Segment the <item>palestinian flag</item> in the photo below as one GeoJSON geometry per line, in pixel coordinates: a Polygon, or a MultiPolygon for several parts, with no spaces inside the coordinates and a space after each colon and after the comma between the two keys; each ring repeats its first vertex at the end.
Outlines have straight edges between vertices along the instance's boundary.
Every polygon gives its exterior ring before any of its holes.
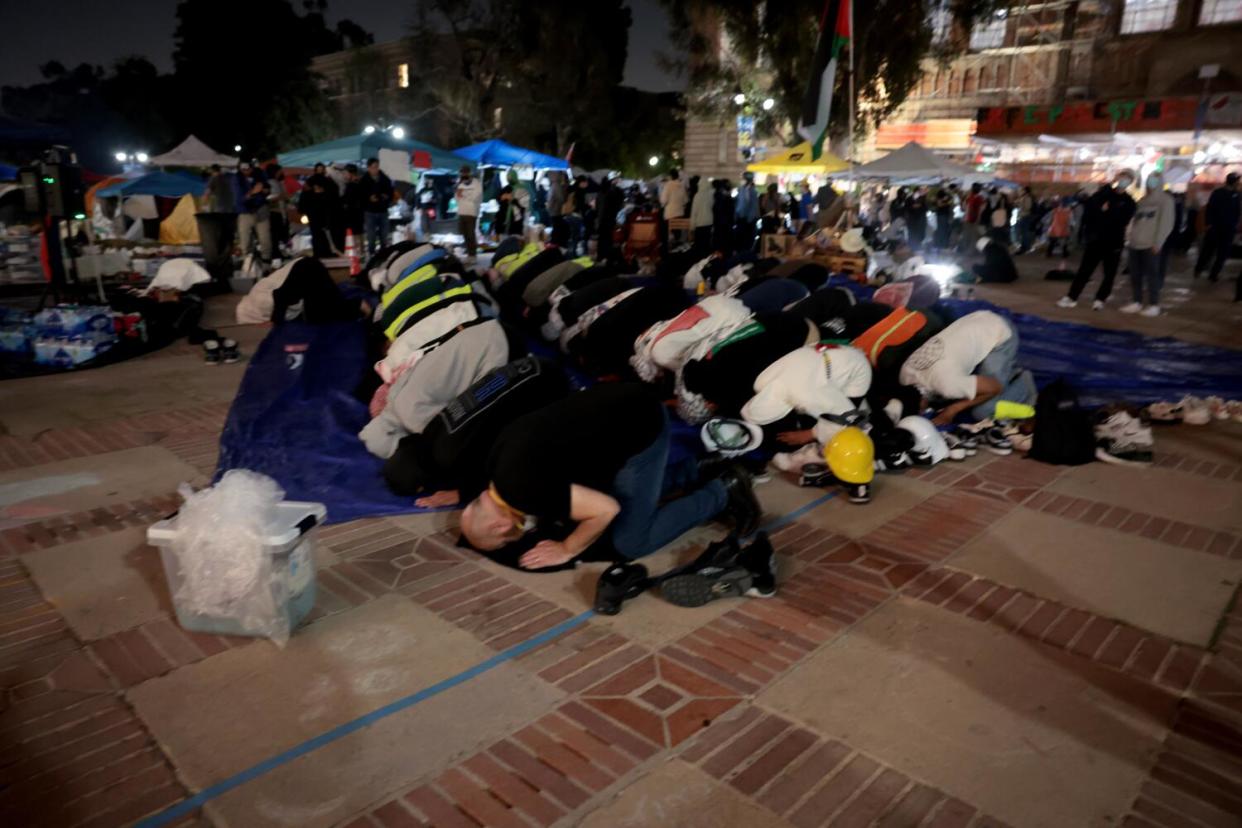
{"type": "Polygon", "coordinates": [[[821,157],[827,134],[837,67],[851,36],[850,27],[849,0],[827,0],[820,23],[820,32],[807,89],[804,95],[798,131],[803,138],[811,143],[813,161],[821,157]]]}

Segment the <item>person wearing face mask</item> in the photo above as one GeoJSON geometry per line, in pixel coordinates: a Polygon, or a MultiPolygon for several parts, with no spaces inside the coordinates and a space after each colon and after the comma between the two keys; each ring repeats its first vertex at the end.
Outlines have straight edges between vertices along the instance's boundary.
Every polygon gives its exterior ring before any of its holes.
{"type": "Polygon", "coordinates": [[[476,226],[482,199],[482,186],[478,179],[473,178],[471,167],[463,165],[459,171],[459,179],[455,190],[458,218],[458,231],[463,237],[468,263],[473,264],[477,255],[477,233],[476,226]]]}
{"type": "Polygon", "coordinates": [[[1103,309],[1112,289],[1125,241],[1125,232],[1135,211],[1135,202],[1125,191],[1135,182],[1135,174],[1129,170],[1123,170],[1117,176],[1114,183],[1103,186],[1087,200],[1083,216],[1085,245],[1080,265],[1068,293],[1057,302],[1059,308],[1074,308],[1080,295],[1090,280],[1097,265],[1102,265],[1103,277],[1092,306],[1095,311],[1103,309]]]}
{"type": "Polygon", "coordinates": [[[1129,226],[1129,238],[1128,249],[1133,301],[1120,308],[1121,313],[1140,313],[1144,316],[1153,317],[1161,315],[1160,292],[1164,277],[1162,265],[1162,247],[1173,229],[1175,221],[1175,205],[1172,196],[1163,190],[1163,177],[1158,173],[1152,173],[1147,178],[1145,195],[1138,203],[1129,226]]]}

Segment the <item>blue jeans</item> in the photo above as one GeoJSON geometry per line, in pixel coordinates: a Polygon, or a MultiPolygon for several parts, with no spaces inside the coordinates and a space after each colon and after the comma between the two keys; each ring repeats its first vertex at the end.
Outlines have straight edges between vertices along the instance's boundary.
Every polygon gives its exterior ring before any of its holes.
{"type": "Polygon", "coordinates": [[[1027,404],[1032,404],[1037,396],[1033,378],[1029,371],[1017,371],[1017,360],[1019,345],[1019,335],[1010,322],[1005,320],[1012,333],[1009,339],[999,345],[989,353],[974,371],[974,375],[991,377],[1002,385],[1002,391],[998,396],[975,407],[971,411],[972,416],[977,420],[994,417],[996,402],[1003,400],[1027,404]]]}
{"type": "Polygon", "coordinates": [[[719,480],[714,480],[701,488],[675,500],[661,504],[663,494],[693,484],[697,475],[692,463],[669,467],[670,431],[665,412],[664,425],[659,435],[649,446],[629,459],[615,477],[612,494],[620,504],[620,511],[610,527],[613,548],[628,559],[636,559],[652,553],[674,540],[685,532],[713,518],[723,511],[728,502],[727,490],[719,480]]]}
{"type": "Polygon", "coordinates": [[[389,230],[389,221],[387,212],[364,212],[364,225],[366,244],[366,254],[368,258],[373,255],[381,248],[388,244],[389,230]]]}

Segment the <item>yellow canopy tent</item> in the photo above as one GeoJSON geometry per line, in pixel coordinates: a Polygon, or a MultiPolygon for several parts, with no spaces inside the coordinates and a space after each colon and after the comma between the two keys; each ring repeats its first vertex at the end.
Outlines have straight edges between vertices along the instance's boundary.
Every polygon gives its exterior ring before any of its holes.
{"type": "Polygon", "coordinates": [[[173,211],[164,219],[160,222],[159,235],[160,242],[166,244],[200,244],[200,239],[196,217],[196,207],[194,197],[188,194],[181,197],[173,211]]]}
{"type": "Polygon", "coordinates": [[[816,160],[812,160],[812,150],[809,142],[804,142],[798,145],[758,162],[748,165],[746,169],[750,172],[780,175],[819,175],[847,171],[850,166],[848,162],[826,151],[816,160]]]}

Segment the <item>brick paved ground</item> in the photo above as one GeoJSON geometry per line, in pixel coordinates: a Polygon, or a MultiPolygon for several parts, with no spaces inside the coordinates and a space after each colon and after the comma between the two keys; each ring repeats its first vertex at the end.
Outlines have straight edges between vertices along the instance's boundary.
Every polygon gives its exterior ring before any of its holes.
{"type": "MultiPolygon", "coordinates": [[[[682,610],[643,595],[616,617],[583,619],[598,568],[543,576],[505,571],[455,548],[446,514],[359,521],[322,530],[317,552],[319,601],[310,621],[282,651],[267,642],[188,633],[174,621],[157,554],[143,543],[143,528],[175,508],[178,482],[202,483],[214,468],[216,440],[242,367],[203,367],[192,349],[178,347],[110,370],[0,386],[0,812],[2,825],[129,825],[369,712],[449,679],[449,689],[245,781],[169,822],[177,825],[418,826],[1094,826],[1223,828],[1242,824],[1242,610],[1235,602],[1242,561],[1242,425],[1158,431],[1159,461],[1147,471],[1094,466],[1063,470],[991,455],[879,481],[870,506],[823,501],[773,532],[782,574],[779,596],[682,610]],[[452,677],[560,625],[568,630],[458,684],[452,677]]],[[[776,480],[761,489],[770,518],[788,514],[823,495],[776,480]]],[[[708,531],[660,555],[657,567],[698,550],[708,531]]],[[[251,348],[261,331],[237,330],[251,348]]]]}

